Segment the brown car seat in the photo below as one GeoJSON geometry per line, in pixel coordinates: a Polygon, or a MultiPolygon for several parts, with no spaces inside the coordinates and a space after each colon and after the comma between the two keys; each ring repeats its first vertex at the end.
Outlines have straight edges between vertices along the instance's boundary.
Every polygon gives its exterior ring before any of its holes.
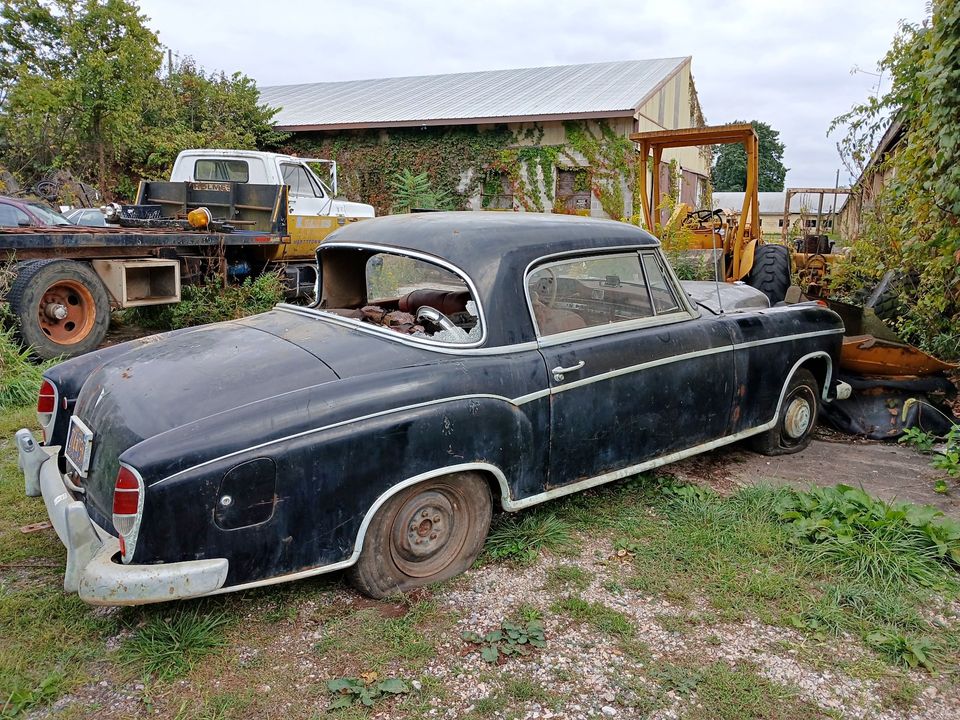
{"type": "Polygon", "coordinates": [[[399,298],[398,306],[401,311],[413,314],[422,306],[428,306],[440,311],[446,315],[450,315],[466,311],[466,304],[470,299],[470,291],[446,291],[430,289],[419,289],[411,292],[399,298]]]}
{"type": "Polygon", "coordinates": [[[588,325],[581,316],[573,311],[546,305],[540,300],[537,292],[532,292],[531,299],[535,317],[541,335],[550,335],[583,328],[588,325]]]}

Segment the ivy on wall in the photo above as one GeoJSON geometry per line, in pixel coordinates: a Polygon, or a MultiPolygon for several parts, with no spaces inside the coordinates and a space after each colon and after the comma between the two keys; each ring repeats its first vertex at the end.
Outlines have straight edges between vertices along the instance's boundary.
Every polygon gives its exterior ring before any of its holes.
{"type": "Polygon", "coordinates": [[[607,122],[565,122],[566,145],[543,145],[544,129],[538,125],[514,132],[504,125],[396,129],[351,131],[334,134],[300,134],[283,149],[294,154],[326,157],[337,161],[340,191],[350,199],[372,203],[379,214],[388,214],[395,203],[391,180],[405,169],[415,174],[428,173],[433,188],[450,193],[455,207],[466,209],[472,198],[503,196],[508,187],[513,196],[514,206],[530,212],[572,212],[556,197],[557,169],[583,167],[589,171],[577,176],[575,190],[589,190],[610,218],[638,223],[641,214],[634,146],[627,137],[617,134],[607,122]],[[630,208],[625,207],[625,188],[633,195],[630,208]]]}

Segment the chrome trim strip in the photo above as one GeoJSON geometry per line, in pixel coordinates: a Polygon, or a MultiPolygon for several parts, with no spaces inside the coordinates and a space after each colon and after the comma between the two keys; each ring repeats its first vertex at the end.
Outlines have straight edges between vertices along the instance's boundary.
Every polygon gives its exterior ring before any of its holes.
{"type": "Polygon", "coordinates": [[[689,321],[695,318],[685,312],[679,312],[668,315],[652,316],[614,323],[589,327],[538,337],[537,346],[541,348],[550,347],[584,339],[588,339],[648,328],[666,326],[689,321]]]}
{"type": "Polygon", "coordinates": [[[235,586],[224,587],[208,594],[214,595],[260,587],[306,578],[347,568],[356,563],[361,553],[367,530],[375,514],[384,503],[402,490],[429,479],[453,473],[479,469],[490,473],[496,478],[501,489],[501,503],[506,510],[510,491],[505,476],[499,468],[489,463],[465,463],[429,471],[407,479],[393,486],[380,495],[365,513],[359,529],[350,557],[344,560],[293,573],[235,586]]]}
{"type": "MultiPolygon", "coordinates": [[[[444,268],[458,276],[465,282],[477,307],[482,331],[480,339],[469,343],[457,344],[460,348],[473,348],[481,346],[487,339],[489,329],[480,296],[474,283],[468,274],[445,259],[430,254],[404,248],[368,243],[341,243],[334,241],[324,243],[319,246],[317,252],[318,264],[321,251],[329,249],[361,249],[418,259],[444,268]]],[[[392,330],[366,325],[368,329],[374,330],[377,334],[396,339],[403,338],[419,347],[450,347],[449,343],[442,343],[427,339],[415,339],[411,336],[403,336],[392,330]]],[[[360,321],[340,317],[352,326],[363,325],[360,321]]],[[[311,309],[312,312],[320,313],[324,311],[311,309]]]]}
{"type": "Polygon", "coordinates": [[[509,345],[484,348],[473,347],[473,342],[469,345],[445,345],[431,342],[411,340],[406,336],[396,332],[379,328],[318,309],[279,303],[273,309],[325,321],[350,329],[363,332],[378,337],[384,337],[421,350],[451,355],[470,356],[485,356],[509,354],[537,349],[537,343],[533,341],[509,345]]]}
{"type": "Polygon", "coordinates": [[[832,360],[826,351],[816,351],[805,355],[794,363],[784,382],[773,418],[762,425],[702,444],[686,450],[682,450],[625,468],[552,489],[548,491],[517,500],[503,499],[502,503],[505,510],[514,511],[526,508],[549,500],[620,479],[726,445],[766,431],[775,426],[778,420],[787,389],[797,370],[802,364],[811,359],[822,357],[827,360],[827,372],[822,395],[825,400],[832,378],[832,360]]]}
{"type": "MultiPolygon", "coordinates": [[[[149,487],[155,487],[184,474],[224,460],[280,443],[347,425],[396,413],[466,399],[494,399],[516,405],[514,401],[503,396],[488,394],[470,394],[459,396],[455,396],[417,403],[368,414],[292,434],[261,443],[214,458],[176,472],[162,479],[149,487]]],[[[521,399],[529,397],[524,395],[521,399]]]]}
{"type": "Polygon", "coordinates": [[[489,472],[496,478],[501,490],[501,505],[505,511],[515,512],[540,503],[623,478],[658,467],[759,434],[773,427],[778,419],[787,388],[796,371],[804,362],[815,357],[825,357],[828,363],[826,389],[830,384],[832,373],[832,362],[828,353],[820,350],[801,357],[792,367],[783,385],[776,410],[772,420],[760,426],[706,443],[625,468],[590,478],[518,500],[512,500],[505,475],[500,468],[489,463],[465,463],[429,471],[407,479],[393,486],[379,496],[364,515],[350,557],[338,562],[285,575],[219,589],[208,594],[214,595],[260,587],[306,578],[347,568],[355,564],[361,553],[367,530],[376,512],[390,497],[411,486],[428,479],[465,470],[480,470],[489,472]]]}
{"type": "MultiPolygon", "coordinates": [[[[727,345],[678,355],[674,355],[651,361],[610,371],[567,383],[559,384],[552,387],[549,393],[554,394],[578,387],[651,368],[699,357],[739,350],[741,349],[825,335],[842,334],[844,330],[829,330],[804,333],[776,338],[771,338],[732,345],[727,345]]],[[[819,352],[829,358],[824,351],[819,352]]]]}

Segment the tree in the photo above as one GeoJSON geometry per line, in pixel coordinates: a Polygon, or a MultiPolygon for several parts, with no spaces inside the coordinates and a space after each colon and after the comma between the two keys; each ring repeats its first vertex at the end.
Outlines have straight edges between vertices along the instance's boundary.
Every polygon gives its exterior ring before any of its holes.
{"type": "Polygon", "coordinates": [[[863,214],[861,234],[834,273],[836,290],[854,293],[860,286],[870,287],[891,269],[909,281],[900,284],[901,311],[896,323],[903,338],[946,358],[960,358],[960,148],[960,16],[960,4],[950,0],[937,0],[931,4],[932,15],[922,25],[903,23],[878,68],[892,80],[889,92],[869,99],[834,120],[830,131],[842,126],[847,132],[837,147],[850,167],[864,168],[879,139],[895,117],[902,125],[905,133],[897,148],[869,170],[880,173],[885,183],[863,214]]]}
{"type": "MultiPolygon", "coordinates": [[[[759,138],[759,192],[771,192],[783,191],[785,178],[787,170],[782,161],[785,148],[779,137],[779,132],[772,129],[769,124],[758,121],[750,121],[759,138]]],[[[719,145],[711,175],[714,190],[722,192],[744,192],[746,188],[747,164],[746,151],[742,144],[719,145]]]]}
{"type": "Polygon", "coordinates": [[[0,16],[0,162],[23,179],[34,181],[53,168],[68,168],[81,179],[96,184],[106,196],[131,194],[137,175],[165,175],[180,149],[206,146],[247,149],[276,144],[285,137],[270,127],[275,111],[259,104],[259,94],[253,81],[243,75],[207,74],[190,60],[182,61],[167,77],[161,77],[162,52],[156,34],[145,26],[146,19],[129,0],[5,0],[0,16]]]}

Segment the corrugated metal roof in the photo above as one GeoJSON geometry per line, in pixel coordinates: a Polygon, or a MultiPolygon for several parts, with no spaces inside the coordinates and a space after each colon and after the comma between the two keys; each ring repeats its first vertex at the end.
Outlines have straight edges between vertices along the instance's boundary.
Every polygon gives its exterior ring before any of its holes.
{"type": "Polygon", "coordinates": [[[275,117],[276,126],[283,128],[330,126],[336,127],[416,124],[466,120],[625,112],[630,113],[690,58],[669,58],[450,74],[264,87],[260,89],[262,103],[281,108],[275,117]]]}
{"type": "MultiPolygon", "coordinates": [[[[759,209],[761,215],[783,215],[786,192],[759,192],[759,209]]],[[[819,196],[814,194],[796,194],[791,197],[791,214],[800,214],[802,209],[805,213],[815,215],[819,205],[819,196]]],[[[744,192],[713,192],[713,209],[734,209],[738,211],[742,208],[744,192]]],[[[822,212],[827,215],[834,206],[834,196],[830,194],[824,194],[822,212]]],[[[839,212],[846,200],[846,194],[837,194],[836,199],[835,212],[839,212]]]]}

